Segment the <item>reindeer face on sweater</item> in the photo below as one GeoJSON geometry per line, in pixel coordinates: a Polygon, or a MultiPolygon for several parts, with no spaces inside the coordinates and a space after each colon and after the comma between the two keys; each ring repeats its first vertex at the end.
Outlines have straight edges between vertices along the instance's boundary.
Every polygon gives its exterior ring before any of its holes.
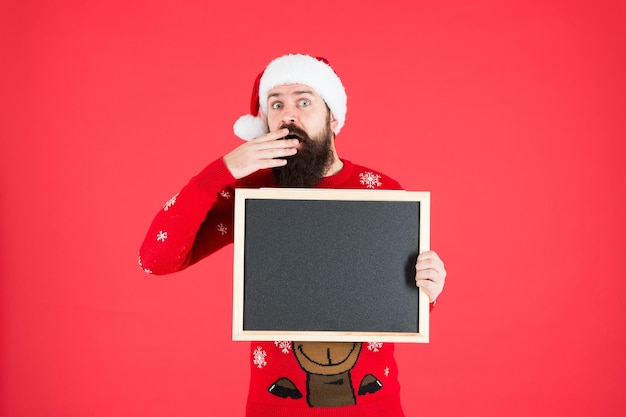
{"type": "Polygon", "coordinates": [[[328,343],[306,342],[294,342],[293,351],[302,369],[311,374],[322,375],[337,375],[349,371],[356,364],[361,348],[362,343],[328,343]]]}

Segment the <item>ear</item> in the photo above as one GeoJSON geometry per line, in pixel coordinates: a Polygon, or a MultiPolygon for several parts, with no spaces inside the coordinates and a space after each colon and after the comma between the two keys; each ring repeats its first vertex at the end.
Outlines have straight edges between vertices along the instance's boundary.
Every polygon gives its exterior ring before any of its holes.
{"type": "Polygon", "coordinates": [[[338,124],[338,122],[335,118],[332,112],[330,112],[330,126],[332,131],[335,132],[337,128],[338,124]]]}

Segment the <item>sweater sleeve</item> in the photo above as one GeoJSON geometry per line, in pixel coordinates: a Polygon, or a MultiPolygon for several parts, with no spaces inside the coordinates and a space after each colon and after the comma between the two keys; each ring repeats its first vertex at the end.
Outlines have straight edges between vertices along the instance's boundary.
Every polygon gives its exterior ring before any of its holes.
{"type": "Polygon", "coordinates": [[[182,270],[232,242],[234,195],[234,190],[231,185],[236,181],[232,176],[221,158],[210,164],[187,184],[180,192],[170,199],[156,215],[149,228],[139,252],[139,265],[145,272],[160,275],[166,274],[182,270]]]}

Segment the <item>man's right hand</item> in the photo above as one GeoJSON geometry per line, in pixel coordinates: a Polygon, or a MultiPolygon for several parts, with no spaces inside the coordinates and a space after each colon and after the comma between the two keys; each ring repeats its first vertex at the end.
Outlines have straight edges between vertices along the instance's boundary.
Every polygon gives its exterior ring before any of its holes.
{"type": "Polygon", "coordinates": [[[239,179],[247,176],[257,171],[257,170],[283,166],[287,164],[286,157],[296,154],[299,141],[296,139],[282,139],[290,132],[286,127],[273,132],[268,133],[243,144],[224,156],[223,160],[226,166],[232,174],[234,178],[239,179]]]}

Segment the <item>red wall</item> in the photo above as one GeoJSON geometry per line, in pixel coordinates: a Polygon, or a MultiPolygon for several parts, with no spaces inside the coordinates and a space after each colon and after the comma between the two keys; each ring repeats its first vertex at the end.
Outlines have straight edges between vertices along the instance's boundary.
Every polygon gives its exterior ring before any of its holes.
{"type": "Polygon", "coordinates": [[[326,56],[344,80],[349,96],[347,125],[337,139],[341,156],[390,174],[408,189],[432,191],[432,246],[444,258],[449,272],[447,286],[432,317],[430,345],[401,345],[398,349],[404,405],[408,416],[619,416],[625,411],[625,211],[625,7],[622,1],[367,1],[337,9],[335,0],[298,3],[268,1],[212,6],[210,1],[4,1],[0,6],[0,326],[0,413],[2,417],[171,416],[243,415],[249,362],[247,344],[230,342],[232,247],[184,272],[166,277],[147,276],[137,267],[136,253],[154,213],[194,174],[241,142],[232,135],[232,122],[247,111],[253,78],[272,57],[295,51],[326,56]]]}

